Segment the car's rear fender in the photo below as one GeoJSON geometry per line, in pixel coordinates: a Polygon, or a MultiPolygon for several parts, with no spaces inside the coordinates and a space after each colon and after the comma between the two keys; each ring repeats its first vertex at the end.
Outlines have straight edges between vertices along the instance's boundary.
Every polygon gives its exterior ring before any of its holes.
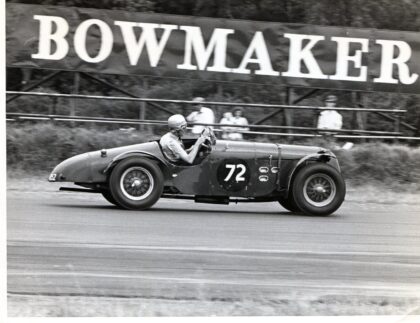
{"type": "Polygon", "coordinates": [[[51,173],[49,177],[49,181],[54,182],[77,182],[81,181],[86,182],[94,182],[91,159],[91,153],[84,153],[69,158],[63,161],[56,166],[51,173]]]}
{"type": "Polygon", "coordinates": [[[143,151],[129,151],[122,153],[114,157],[112,160],[106,167],[102,172],[108,176],[109,176],[116,164],[120,163],[119,162],[128,158],[145,158],[150,159],[155,161],[161,169],[165,177],[166,177],[168,166],[169,168],[169,163],[167,162],[163,159],[158,157],[153,154],[143,151]]]}
{"type": "Polygon", "coordinates": [[[334,154],[326,152],[324,153],[317,153],[308,155],[300,159],[296,164],[290,173],[289,173],[286,192],[286,198],[288,194],[293,180],[293,179],[300,169],[304,167],[307,163],[312,162],[321,162],[327,164],[328,164],[334,168],[339,172],[340,172],[340,168],[337,160],[334,154]]]}

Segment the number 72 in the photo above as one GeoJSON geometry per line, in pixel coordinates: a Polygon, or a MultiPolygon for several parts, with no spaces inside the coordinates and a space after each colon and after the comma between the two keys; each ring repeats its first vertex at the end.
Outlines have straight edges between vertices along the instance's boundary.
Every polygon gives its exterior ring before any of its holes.
{"type": "Polygon", "coordinates": [[[246,166],[242,164],[226,164],[226,168],[229,169],[230,169],[228,174],[224,180],[226,182],[230,180],[235,172],[236,169],[240,169],[235,178],[236,182],[245,181],[245,177],[243,177],[246,171],[246,166]]]}

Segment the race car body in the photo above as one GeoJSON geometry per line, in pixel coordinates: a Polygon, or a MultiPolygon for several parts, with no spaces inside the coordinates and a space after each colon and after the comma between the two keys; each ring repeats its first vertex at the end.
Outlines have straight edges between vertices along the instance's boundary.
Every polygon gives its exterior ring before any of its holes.
{"type": "MultiPolygon", "coordinates": [[[[102,193],[107,200],[116,205],[128,209],[145,209],[151,207],[160,197],[169,198],[183,198],[205,203],[254,202],[278,201],[286,208],[291,211],[317,215],[327,215],[335,211],[343,202],[345,194],[345,186],[336,157],[331,151],[319,147],[219,140],[212,145],[204,147],[192,165],[171,163],[164,155],[158,141],[95,151],[75,156],[60,163],[51,173],[49,180],[55,182],[72,182],[80,186],[85,187],[84,191],[102,193]]],[[[184,139],[184,144],[187,148],[194,143],[194,139],[184,139]]]]}

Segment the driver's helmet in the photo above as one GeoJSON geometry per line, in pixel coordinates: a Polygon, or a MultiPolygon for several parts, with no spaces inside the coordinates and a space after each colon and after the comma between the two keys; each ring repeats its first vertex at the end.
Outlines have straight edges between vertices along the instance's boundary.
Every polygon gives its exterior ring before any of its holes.
{"type": "Polygon", "coordinates": [[[175,114],[168,118],[168,125],[171,130],[178,130],[185,129],[187,126],[187,122],[184,117],[180,114],[175,114]]]}

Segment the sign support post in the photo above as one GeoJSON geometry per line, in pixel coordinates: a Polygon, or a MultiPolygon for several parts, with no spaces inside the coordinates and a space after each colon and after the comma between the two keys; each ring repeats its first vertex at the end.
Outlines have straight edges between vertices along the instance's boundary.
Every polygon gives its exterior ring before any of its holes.
{"type": "MultiPolygon", "coordinates": [[[[72,93],[75,94],[79,94],[80,82],[80,76],[79,72],[75,72],[74,74],[73,89],[72,93]]],[[[76,114],[77,103],[77,99],[75,98],[74,97],[71,101],[70,108],[70,116],[75,116],[76,114]]],[[[71,122],[71,126],[74,127],[75,123],[73,122],[71,122]]]]}

